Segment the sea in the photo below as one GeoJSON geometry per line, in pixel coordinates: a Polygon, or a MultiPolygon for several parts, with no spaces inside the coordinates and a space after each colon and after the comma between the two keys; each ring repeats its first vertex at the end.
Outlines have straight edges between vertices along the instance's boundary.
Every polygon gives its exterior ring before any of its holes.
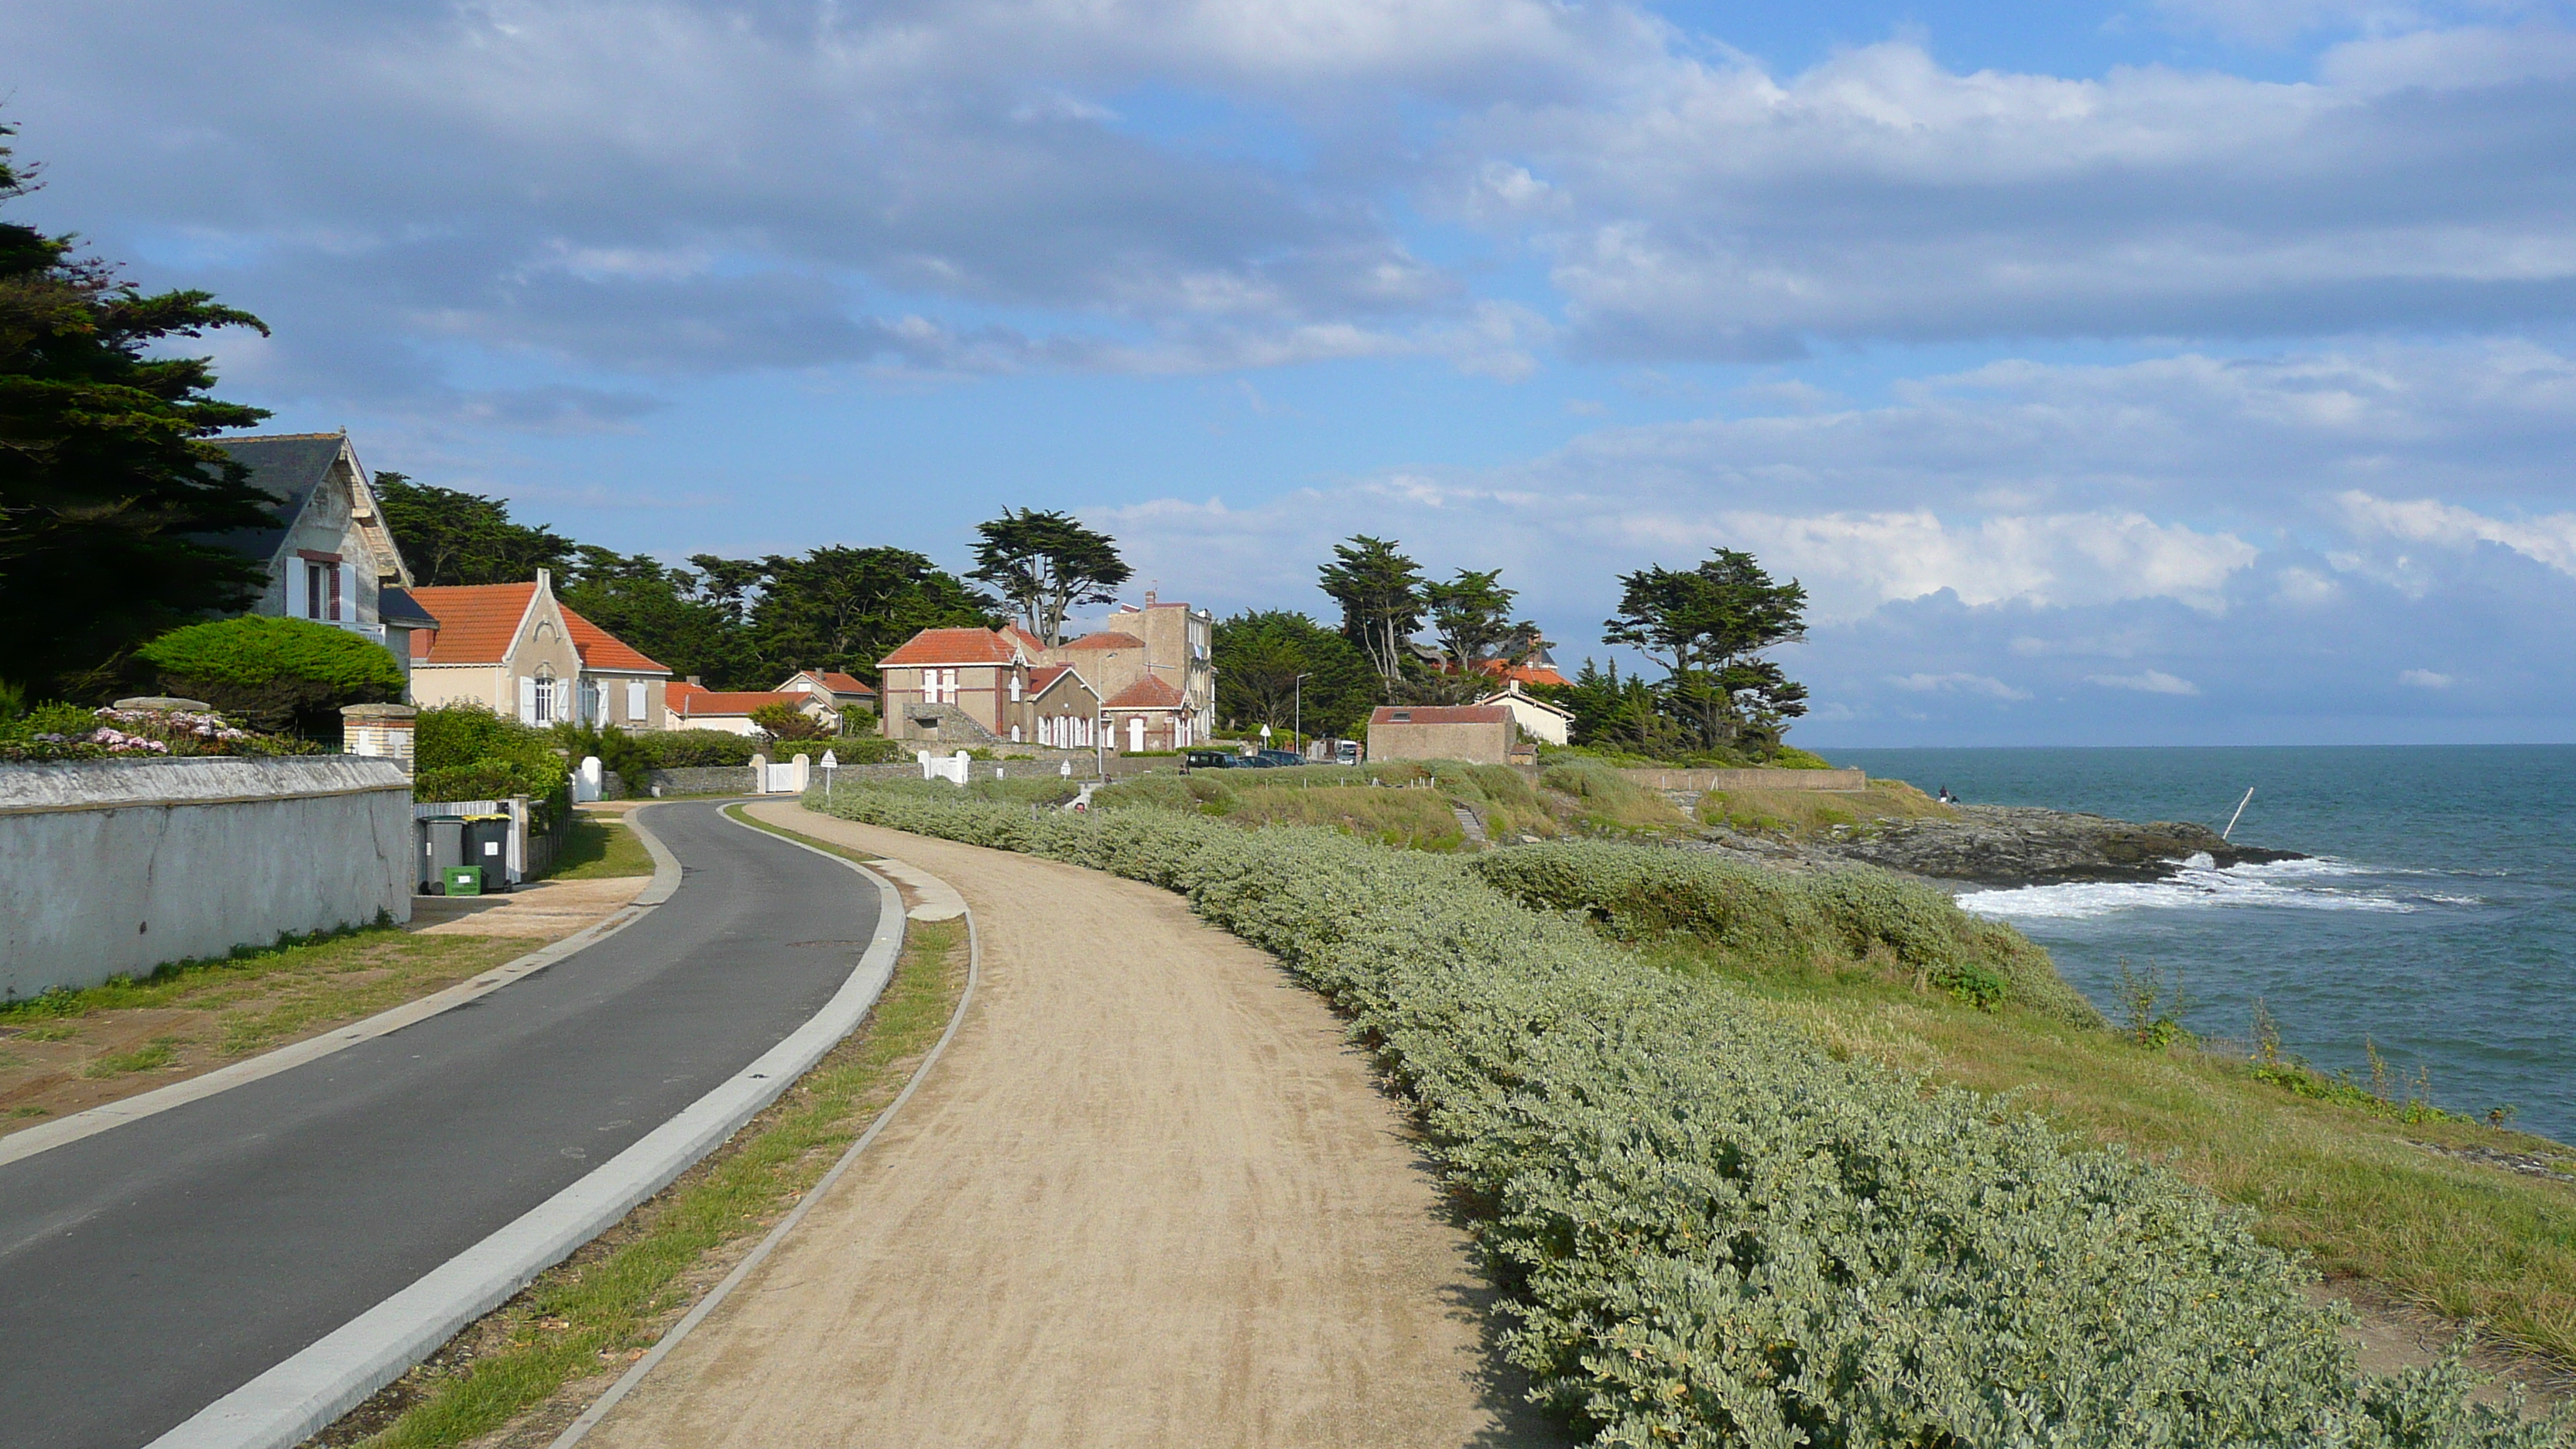
{"type": "Polygon", "coordinates": [[[2372,1046],[2400,1091],[2423,1075],[2433,1103],[2461,1113],[2511,1106],[2514,1127],[2576,1143],[2576,746],[2421,747],[1856,749],[1823,751],[1831,761],[1970,803],[2038,806],[2138,820],[2196,821],[2221,830],[2243,801],[2233,840],[2305,853],[2309,859],[2215,870],[2205,859],[2164,882],[1962,890],[1962,908],[2013,925],[2050,951],[2062,975],[2116,1019],[2121,967],[2178,977],[2191,1004],[2182,1024],[2199,1035],[2247,1042],[2258,997],[2278,1024],[2285,1052],[2367,1084],[2372,1046]]]}

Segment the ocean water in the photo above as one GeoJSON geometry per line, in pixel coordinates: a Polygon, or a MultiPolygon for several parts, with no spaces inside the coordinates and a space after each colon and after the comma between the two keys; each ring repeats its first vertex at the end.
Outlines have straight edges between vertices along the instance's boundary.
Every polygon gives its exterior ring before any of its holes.
{"type": "Polygon", "coordinates": [[[2188,868],[2174,881],[1964,891],[1963,908],[2012,924],[2049,949],[2063,975],[2111,1015],[2121,962],[2178,971],[2194,1004],[2184,1023],[2199,1034],[2249,1040],[2252,1003],[2259,996],[2279,1023],[2286,1051],[2367,1082],[2365,1040],[2373,1041],[2401,1083],[2426,1072],[2436,1104],[2471,1113],[2510,1103],[2517,1127],[2576,1143],[2576,746],[2477,747],[1954,749],[1826,751],[1832,760],[1976,803],[2044,806],[2138,820],[2194,820],[2222,829],[2248,787],[2255,790],[2233,839],[2310,854],[2314,859],[2224,870],[2188,868]]]}

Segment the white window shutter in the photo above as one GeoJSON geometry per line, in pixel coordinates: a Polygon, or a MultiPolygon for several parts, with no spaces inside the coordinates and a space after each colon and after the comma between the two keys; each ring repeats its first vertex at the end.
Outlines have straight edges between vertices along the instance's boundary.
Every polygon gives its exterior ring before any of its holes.
{"type": "Polygon", "coordinates": [[[522,722],[531,724],[535,723],[537,682],[533,676],[521,676],[518,680],[519,699],[518,704],[519,717],[522,722]]]}
{"type": "Polygon", "coordinates": [[[646,685],[640,681],[630,681],[627,686],[627,715],[631,721],[641,721],[645,715],[646,685]]]}

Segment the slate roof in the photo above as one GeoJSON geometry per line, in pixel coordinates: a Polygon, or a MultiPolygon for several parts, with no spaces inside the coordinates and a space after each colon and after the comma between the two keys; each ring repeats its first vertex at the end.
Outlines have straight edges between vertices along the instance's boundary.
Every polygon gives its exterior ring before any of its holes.
{"type": "Polygon", "coordinates": [[[273,526],[238,530],[207,536],[207,542],[266,562],[274,558],[292,523],[300,515],[315,488],[321,484],[346,443],[345,435],[336,432],[219,438],[208,440],[251,470],[250,483],[277,501],[270,510],[273,526]]]}
{"type": "Polygon", "coordinates": [[[1104,702],[1104,707],[1114,709],[1179,708],[1187,703],[1180,691],[1168,682],[1158,677],[1149,676],[1135,682],[1104,702]]]}
{"type": "Polygon", "coordinates": [[[415,628],[436,628],[438,622],[404,589],[389,586],[380,589],[378,603],[379,622],[387,626],[415,628]]]}
{"type": "Polygon", "coordinates": [[[972,628],[924,629],[880,661],[880,668],[923,665],[1009,664],[1019,655],[1012,645],[996,631],[972,628]]]}
{"type": "Polygon", "coordinates": [[[1512,717],[1509,707],[1498,705],[1472,705],[1466,706],[1381,706],[1372,711],[1370,725],[1445,725],[1511,723],[1512,717]]]}
{"type": "Polygon", "coordinates": [[[1086,635],[1063,646],[1070,650],[1107,650],[1145,647],[1144,641],[1134,635],[1122,632],[1103,630],[1086,635]]]}

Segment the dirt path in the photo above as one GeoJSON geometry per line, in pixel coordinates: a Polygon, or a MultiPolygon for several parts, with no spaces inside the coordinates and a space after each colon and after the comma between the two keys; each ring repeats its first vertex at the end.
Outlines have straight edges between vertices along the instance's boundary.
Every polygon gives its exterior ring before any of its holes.
{"type": "Polygon", "coordinates": [[[958,1039],[901,1116],[761,1269],[599,1426],[584,1446],[1203,1445],[1494,1445],[1559,1443],[1499,1382],[1483,1344],[1485,1288],[1469,1266],[1464,1235],[1444,1223],[1432,1174],[1327,1009],[1262,954],[1195,920],[1175,895],[1061,864],[852,825],[769,803],[758,816],[944,876],[973,906],[983,949],[983,985],[958,1039]]]}

